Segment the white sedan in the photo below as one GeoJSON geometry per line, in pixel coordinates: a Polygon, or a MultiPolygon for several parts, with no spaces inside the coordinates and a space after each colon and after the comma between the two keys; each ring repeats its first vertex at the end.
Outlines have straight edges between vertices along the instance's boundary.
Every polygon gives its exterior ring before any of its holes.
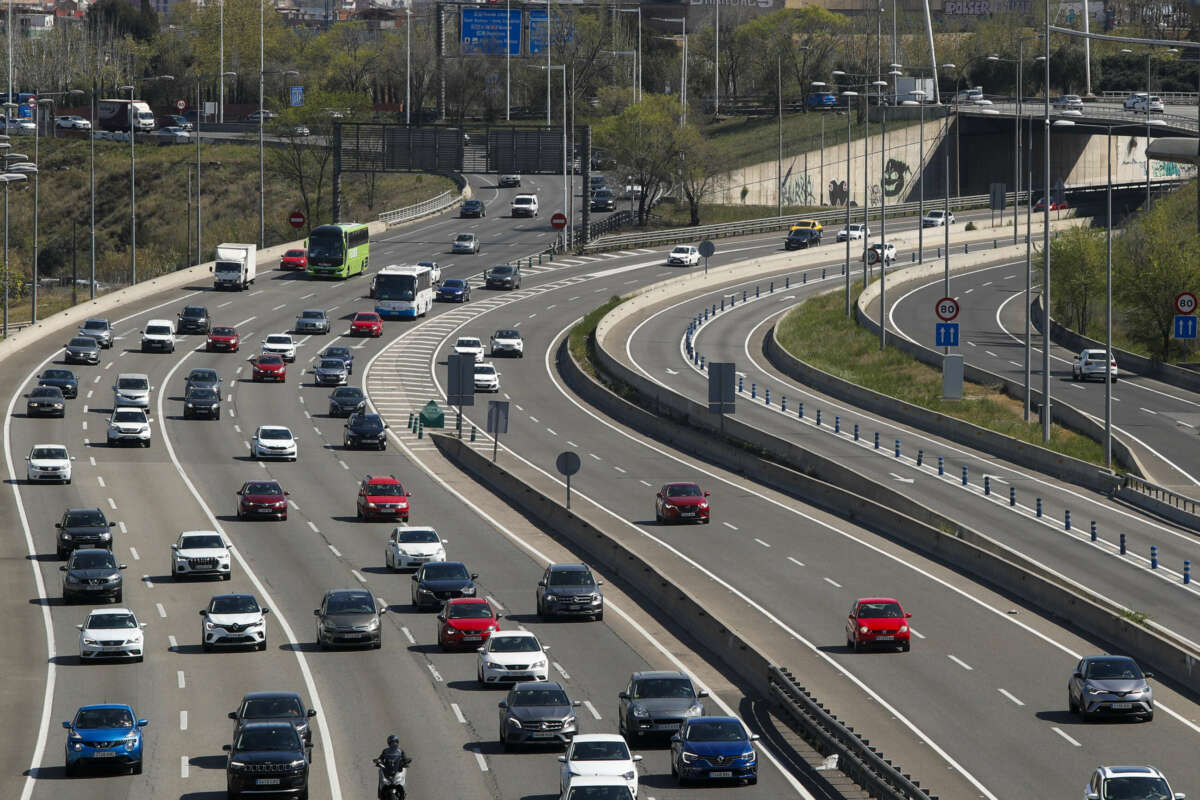
{"type": "Polygon", "coordinates": [[[89,120],[83,117],[76,115],[65,115],[54,118],[56,127],[66,129],[70,129],[91,130],[91,124],[89,120]]]}
{"type": "Polygon", "coordinates": [[[548,645],[543,645],[533,633],[519,630],[507,631],[496,631],[491,635],[487,644],[477,649],[477,680],[480,685],[548,680],[548,645]]]}
{"type": "Polygon", "coordinates": [[[843,242],[847,240],[860,240],[871,235],[870,229],[861,223],[851,223],[847,226],[843,226],[837,235],[836,242],[843,242]]]}
{"type": "Polygon", "coordinates": [[[484,346],[480,339],[476,337],[459,337],[453,346],[452,350],[453,354],[460,355],[471,355],[477,363],[482,362],[484,357],[484,346]]]}
{"type": "Polygon", "coordinates": [[[667,265],[695,266],[699,264],[701,256],[697,247],[681,245],[676,247],[668,254],[667,261],[667,265]]]}
{"type": "Polygon", "coordinates": [[[949,224],[954,224],[956,220],[952,212],[948,212],[938,209],[927,212],[921,221],[923,227],[940,227],[949,224]]]}
{"type": "Polygon", "coordinates": [[[84,623],[75,626],[79,631],[79,655],[82,663],[104,659],[128,658],[142,663],[144,645],[142,629],[146,627],[146,623],[140,623],[132,611],[126,608],[103,608],[90,611],[84,623]]]}
{"type": "Polygon", "coordinates": [[[183,531],[176,542],[170,546],[172,552],[171,563],[171,576],[177,580],[184,576],[216,576],[223,580],[229,580],[231,576],[231,545],[226,542],[220,533],[213,531],[183,531]]]}
{"type": "Polygon", "coordinates": [[[894,244],[890,243],[884,245],[877,243],[873,243],[864,254],[864,258],[867,264],[877,264],[882,260],[885,264],[889,266],[896,260],[897,252],[894,244]]]}
{"type": "Polygon", "coordinates": [[[294,362],[296,357],[296,345],[291,335],[284,333],[278,334],[270,334],[265,337],[262,344],[262,352],[267,353],[273,353],[281,356],[285,362],[294,362]]]}
{"type": "Polygon", "coordinates": [[[576,734],[565,755],[557,757],[562,764],[560,779],[560,793],[565,792],[574,776],[600,776],[619,777],[625,781],[631,793],[636,797],[638,790],[638,775],[636,763],[642,761],[642,756],[631,754],[624,738],[618,734],[576,734]]]}
{"type": "Polygon", "coordinates": [[[446,553],[444,545],[449,542],[440,538],[435,529],[428,527],[419,527],[397,526],[391,531],[385,552],[385,564],[390,569],[419,568],[422,564],[432,561],[446,561],[446,553]]]}
{"type": "Polygon", "coordinates": [[[478,392],[499,392],[500,388],[500,384],[499,380],[500,374],[491,363],[474,364],[474,389],[478,392]]]}
{"type": "Polygon", "coordinates": [[[251,437],[249,446],[251,459],[275,458],[296,461],[298,456],[298,440],[286,426],[259,426],[251,437]]]}
{"type": "Polygon", "coordinates": [[[54,481],[70,484],[72,479],[72,463],[74,459],[65,446],[58,444],[35,444],[26,458],[27,464],[27,480],[32,481],[54,481]]]}

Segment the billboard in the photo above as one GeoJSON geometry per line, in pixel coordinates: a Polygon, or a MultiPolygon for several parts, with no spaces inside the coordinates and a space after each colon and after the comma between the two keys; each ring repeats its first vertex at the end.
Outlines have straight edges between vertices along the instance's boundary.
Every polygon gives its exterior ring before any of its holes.
{"type": "MultiPolygon", "coordinates": [[[[508,29],[506,34],[505,24],[506,8],[483,8],[463,7],[461,13],[461,38],[460,43],[461,53],[504,54],[507,38],[510,55],[519,56],[522,50],[522,11],[518,9],[508,10],[508,29]]],[[[543,10],[543,23],[545,14],[543,10]]]]}

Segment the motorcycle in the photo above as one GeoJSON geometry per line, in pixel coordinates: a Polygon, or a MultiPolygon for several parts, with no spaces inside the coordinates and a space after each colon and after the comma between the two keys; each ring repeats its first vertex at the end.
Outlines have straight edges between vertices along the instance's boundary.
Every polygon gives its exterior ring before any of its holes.
{"type": "Polygon", "coordinates": [[[411,758],[405,757],[399,761],[399,769],[396,769],[394,764],[386,764],[379,758],[373,759],[373,764],[379,768],[378,795],[378,800],[405,800],[406,795],[405,788],[407,766],[412,762],[411,758]]]}

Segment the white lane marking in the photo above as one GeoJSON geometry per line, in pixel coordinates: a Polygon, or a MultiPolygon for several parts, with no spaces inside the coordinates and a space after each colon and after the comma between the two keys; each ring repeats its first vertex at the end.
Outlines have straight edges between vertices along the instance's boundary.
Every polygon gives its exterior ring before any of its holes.
{"type": "Polygon", "coordinates": [[[310,293],[301,297],[300,299],[302,300],[306,300],[316,295],[315,291],[314,293],[310,293]]]}
{"type": "Polygon", "coordinates": [[[179,689],[184,689],[186,686],[185,674],[183,670],[177,670],[177,685],[179,689]]]}
{"type": "Polygon", "coordinates": [[[161,619],[162,618],[166,618],[167,614],[165,609],[161,602],[156,604],[156,609],[161,619]]]}
{"type": "Polygon", "coordinates": [[[797,565],[797,566],[804,567],[805,565],[804,563],[788,555],[787,560],[797,565]]]}
{"type": "Polygon", "coordinates": [[[455,703],[451,703],[450,706],[457,722],[461,724],[466,724],[466,720],[459,706],[455,703]]]}
{"type": "Polygon", "coordinates": [[[624,469],[618,466],[614,466],[613,469],[623,474],[627,474],[627,470],[624,469]]]}
{"type": "Polygon", "coordinates": [[[235,431],[236,432],[240,434],[242,432],[240,426],[240,425],[235,423],[233,427],[234,427],[235,431]]]}
{"type": "Polygon", "coordinates": [[[131,546],[129,549],[132,557],[135,561],[141,559],[136,548],[131,546]]]}
{"type": "Polygon", "coordinates": [[[402,626],[401,630],[409,642],[411,644],[415,644],[416,640],[410,630],[406,627],[402,626]]]}
{"type": "Polygon", "coordinates": [[[907,484],[911,484],[915,482],[915,478],[907,478],[899,475],[893,472],[888,472],[894,480],[907,484]]]}
{"type": "Polygon", "coordinates": [[[1081,743],[1076,740],[1067,734],[1057,726],[1055,726],[1050,729],[1055,732],[1073,746],[1078,747],[1082,747],[1081,743]]]}
{"type": "Polygon", "coordinates": [[[1154,411],[1143,407],[1139,407],[1139,410],[1145,413],[1152,415],[1157,415],[1157,412],[1154,411]]]}
{"type": "Polygon", "coordinates": [[[564,680],[569,680],[570,678],[569,674],[565,670],[560,663],[556,662],[552,662],[552,666],[561,674],[564,680]]]}
{"type": "Polygon", "coordinates": [[[488,772],[488,766],[484,757],[477,748],[472,748],[472,752],[476,760],[478,766],[481,772],[488,772]]]}
{"type": "MultiPolygon", "coordinates": [[[[247,324],[257,318],[256,316],[253,316],[236,324],[234,327],[239,327],[247,324]]],[[[249,338],[250,332],[248,332],[244,335],[249,338]]]]}
{"type": "Polygon", "coordinates": [[[969,294],[973,292],[975,290],[973,288],[965,290],[964,294],[969,294]]]}
{"type": "Polygon", "coordinates": [[[755,541],[764,547],[769,548],[772,546],[769,543],[757,537],[753,540],[755,541]]]}
{"type": "Polygon", "coordinates": [[[188,710],[180,710],[179,715],[179,722],[180,730],[184,731],[187,730],[188,724],[188,710]]]}
{"type": "Polygon", "coordinates": [[[189,757],[185,755],[180,757],[180,777],[185,780],[189,775],[189,757]]]}
{"type": "Polygon", "coordinates": [[[600,461],[603,459],[599,456],[593,453],[588,452],[588,455],[595,460],[600,461]]]}
{"type": "Polygon", "coordinates": [[[307,523],[311,530],[315,533],[319,533],[318,527],[310,519],[307,523]]]}
{"type": "Polygon", "coordinates": [[[652,484],[644,480],[639,479],[639,482],[645,486],[650,487],[652,486],[652,484]]]}
{"type": "Polygon", "coordinates": [[[85,419],[81,424],[81,429],[86,431],[88,427],[88,423],[85,419]]]}
{"type": "Polygon", "coordinates": [[[539,421],[536,417],[530,416],[530,420],[534,423],[537,424],[539,421]]]}
{"type": "Polygon", "coordinates": [[[574,442],[569,440],[566,442],[568,446],[573,447],[578,447],[578,445],[574,442]]]}
{"type": "Polygon", "coordinates": [[[98,483],[101,488],[106,488],[106,485],[103,476],[97,476],[98,483]]]}
{"type": "Polygon", "coordinates": [[[343,469],[348,470],[350,469],[348,465],[343,460],[339,459],[338,462],[343,469]]]}
{"type": "Polygon", "coordinates": [[[993,352],[989,350],[985,350],[985,354],[993,358],[997,358],[998,356],[993,352]]]}
{"type": "Polygon", "coordinates": [[[93,396],[94,392],[94,390],[89,390],[86,397],[89,399],[93,396]]]}
{"type": "Polygon", "coordinates": [[[433,664],[426,664],[433,677],[436,682],[441,683],[443,682],[443,677],[437,669],[433,664]]]}
{"type": "Polygon", "coordinates": [[[1009,482],[995,475],[984,473],[983,477],[988,479],[992,482],[1003,484],[1007,485],[1009,482]]]}
{"type": "Polygon", "coordinates": [[[329,543],[328,547],[329,549],[335,557],[340,559],[342,556],[341,552],[333,545],[329,543]]]}
{"type": "Polygon", "coordinates": [[[173,652],[177,649],[178,645],[177,638],[173,635],[168,635],[169,650],[173,652]]]}
{"type": "Polygon", "coordinates": [[[723,525],[727,527],[732,530],[736,531],[739,530],[737,527],[732,524],[728,522],[723,522],[723,525]]]}
{"type": "Polygon", "coordinates": [[[94,379],[93,383],[97,385],[100,381],[102,376],[97,375],[94,379]]]}
{"type": "Polygon", "coordinates": [[[117,506],[113,498],[109,497],[107,500],[111,510],[117,510],[117,506]]]}
{"type": "Polygon", "coordinates": [[[823,580],[836,588],[843,588],[841,584],[832,579],[828,577],[823,577],[823,580]]]}
{"type": "Polygon", "coordinates": [[[1009,364],[1016,367],[1023,367],[1023,364],[1015,361],[1009,360],[1009,364]]]}
{"type": "Polygon", "coordinates": [[[154,589],[154,584],[152,580],[149,575],[143,575],[142,580],[148,589],[154,589]]]}
{"type": "Polygon", "coordinates": [[[546,430],[550,435],[557,436],[558,434],[552,429],[548,427],[547,426],[546,430]]]}
{"type": "Polygon", "coordinates": [[[271,311],[277,311],[286,307],[287,303],[284,303],[272,308],[271,311]]]}
{"type": "Polygon", "coordinates": [[[1175,424],[1189,428],[1195,428],[1195,426],[1186,422],[1180,421],[1182,420],[1177,420],[1175,424]]]}
{"type": "Polygon", "coordinates": [[[598,721],[602,719],[602,717],[590,700],[586,700],[582,703],[589,711],[593,715],[594,719],[598,721]]]}
{"type": "Polygon", "coordinates": [[[216,306],[218,309],[226,307],[232,304],[233,301],[231,300],[216,306]]]}
{"type": "Polygon", "coordinates": [[[94,457],[89,457],[89,462],[90,466],[94,467],[96,466],[96,462],[94,457]]]}
{"type": "Polygon", "coordinates": [[[918,638],[923,640],[927,638],[926,636],[910,626],[910,632],[918,638]]]}
{"type": "Polygon", "coordinates": [[[85,414],[88,413],[88,405],[84,404],[81,412],[85,414]]]}
{"type": "Polygon", "coordinates": [[[491,595],[486,595],[485,599],[499,611],[504,611],[505,607],[497,600],[491,595]]]}
{"type": "Polygon", "coordinates": [[[968,664],[962,660],[951,654],[947,654],[947,658],[957,664],[964,669],[969,671],[973,671],[973,667],[968,664]]]}
{"type": "Polygon", "coordinates": [[[365,578],[359,571],[351,569],[352,573],[357,580],[362,583],[367,583],[365,578]]]}
{"type": "Polygon", "coordinates": [[[998,692],[1018,706],[1023,706],[1026,704],[1011,693],[1006,690],[1002,688],[998,688],[998,692]]]}

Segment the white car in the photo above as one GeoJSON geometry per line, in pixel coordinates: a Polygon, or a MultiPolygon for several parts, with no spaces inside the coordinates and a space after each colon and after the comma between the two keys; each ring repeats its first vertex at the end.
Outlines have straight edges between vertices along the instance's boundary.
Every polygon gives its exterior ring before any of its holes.
{"type": "Polygon", "coordinates": [[[474,365],[474,389],[478,392],[499,392],[500,388],[500,384],[499,379],[500,375],[493,364],[489,363],[478,363],[474,365]]]}
{"type": "Polygon", "coordinates": [[[141,352],[148,352],[154,350],[173,353],[175,348],[175,331],[174,324],[171,320],[161,319],[153,319],[148,321],[141,335],[141,352]]]}
{"type": "Polygon", "coordinates": [[[215,646],[252,646],[261,651],[265,650],[267,641],[265,622],[265,614],[269,613],[269,609],[260,606],[253,594],[239,594],[214,595],[207,606],[199,612],[203,618],[201,636],[202,649],[206,652],[211,652],[215,646]]]}
{"type": "Polygon", "coordinates": [[[83,663],[104,659],[132,659],[137,662],[143,662],[144,639],[142,629],[146,627],[146,623],[140,623],[132,611],[126,608],[98,608],[89,612],[85,622],[75,626],[79,631],[79,658],[83,663]]]}
{"type": "Polygon", "coordinates": [[[523,357],[523,340],[519,332],[515,329],[499,329],[492,336],[490,340],[490,352],[493,357],[504,355],[515,355],[519,358],[523,357]]]}
{"type": "Polygon", "coordinates": [[[419,527],[397,526],[391,532],[385,551],[385,564],[390,569],[418,568],[429,561],[446,561],[446,553],[444,545],[449,542],[440,538],[436,530],[429,527],[419,527]]]}
{"type": "MultiPolygon", "coordinates": [[[[1104,382],[1106,373],[1105,350],[1101,349],[1084,349],[1074,357],[1072,365],[1072,380],[1078,381],[1094,378],[1104,382]]],[[[1110,367],[1112,382],[1117,382],[1118,378],[1117,363],[1113,357],[1110,367]]]]}
{"type": "Polygon", "coordinates": [[[1066,94],[1056,98],[1053,102],[1053,106],[1057,109],[1082,110],[1084,106],[1083,100],[1079,95],[1071,94],[1066,94]]]}
{"type": "Polygon", "coordinates": [[[695,266],[699,264],[701,256],[698,249],[694,246],[680,245],[674,248],[668,255],[666,263],[670,265],[695,266]]]}
{"type": "Polygon", "coordinates": [[[66,129],[72,129],[91,130],[91,124],[89,120],[77,115],[63,115],[55,118],[55,123],[56,127],[66,129]]]}
{"type": "Polygon", "coordinates": [[[150,395],[151,387],[146,374],[138,373],[120,373],[112,387],[114,408],[129,407],[148,409],[150,404],[150,395]]]}
{"type": "Polygon", "coordinates": [[[605,800],[633,800],[634,796],[623,778],[608,776],[583,776],[573,777],[567,787],[562,790],[559,800],[592,800],[597,797],[605,800]]]}
{"type": "Polygon", "coordinates": [[[1094,771],[1089,783],[1084,787],[1083,800],[1111,800],[1117,798],[1153,798],[1157,800],[1184,800],[1186,796],[1183,792],[1173,792],[1164,774],[1158,768],[1151,766],[1101,766],[1094,771]]]}
{"type": "Polygon", "coordinates": [[[191,140],[191,134],[181,127],[177,126],[169,126],[158,130],[154,133],[160,145],[181,144],[188,144],[191,140]]]}
{"type": "Polygon", "coordinates": [[[269,334],[264,338],[261,349],[265,353],[273,353],[281,356],[285,362],[294,362],[296,357],[296,345],[290,334],[282,333],[277,334],[269,334]]]}
{"type": "Polygon", "coordinates": [[[2,120],[4,129],[8,132],[20,135],[33,135],[36,131],[37,127],[31,119],[15,118],[17,119],[10,119],[0,114],[0,120],[2,120]]]}
{"type": "Polygon", "coordinates": [[[109,446],[131,442],[144,447],[149,447],[152,439],[151,420],[142,408],[115,408],[108,421],[107,442],[109,446]]]}
{"type": "Polygon", "coordinates": [[[435,287],[442,282],[442,270],[437,262],[429,261],[418,261],[416,266],[423,267],[428,267],[430,271],[430,281],[435,287]]]}
{"type": "Polygon", "coordinates": [[[255,459],[273,458],[296,461],[298,456],[298,440],[287,427],[279,426],[264,425],[258,427],[249,442],[250,458],[255,459]]]}
{"type": "MultiPolygon", "coordinates": [[[[1141,111],[1145,113],[1147,105],[1147,93],[1143,92],[1136,92],[1129,95],[1123,102],[1123,108],[1126,110],[1141,111]]],[[[1163,103],[1160,97],[1151,95],[1149,98],[1149,107],[1151,111],[1164,111],[1163,103]]]]}
{"type": "Polygon", "coordinates": [[[635,797],[638,791],[638,774],[636,763],[642,761],[642,755],[632,755],[624,738],[618,734],[577,734],[568,747],[566,754],[557,758],[561,763],[560,792],[566,792],[573,778],[584,776],[592,777],[597,776],[621,778],[625,783],[635,797]]]}
{"type": "Polygon", "coordinates": [[[480,685],[548,680],[548,645],[544,646],[533,633],[519,630],[493,632],[486,645],[477,649],[477,679],[480,685]]]}
{"type": "Polygon", "coordinates": [[[870,229],[861,223],[852,223],[847,226],[843,226],[836,236],[836,242],[843,242],[847,240],[860,240],[871,235],[870,229]]]}
{"type": "Polygon", "coordinates": [[[64,445],[56,444],[35,444],[26,458],[27,464],[27,480],[32,481],[54,481],[70,484],[72,479],[72,463],[74,459],[64,445]]]}
{"type": "Polygon", "coordinates": [[[538,199],[536,195],[526,194],[515,196],[511,204],[511,217],[534,217],[538,216],[538,199]]]}
{"type": "Polygon", "coordinates": [[[895,261],[897,253],[895,246],[891,242],[884,245],[877,243],[873,243],[867,250],[863,256],[868,264],[875,264],[882,260],[885,264],[889,266],[895,261]]]}
{"type": "Polygon", "coordinates": [[[223,580],[229,580],[231,576],[231,545],[225,541],[222,535],[215,531],[196,530],[182,532],[176,542],[170,546],[172,552],[171,563],[171,576],[177,580],[185,576],[216,576],[223,580]]]}
{"type": "Polygon", "coordinates": [[[480,339],[476,337],[459,337],[456,341],[452,349],[453,354],[460,355],[473,355],[476,363],[482,362],[484,357],[484,348],[480,339]]]}
{"type": "Polygon", "coordinates": [[[954,224],[956,220],[952,212],[947,212],[944,210],[938,209],[927,212],[921,221],[923,227],[940,227],[949,224],[954,224]]]}

